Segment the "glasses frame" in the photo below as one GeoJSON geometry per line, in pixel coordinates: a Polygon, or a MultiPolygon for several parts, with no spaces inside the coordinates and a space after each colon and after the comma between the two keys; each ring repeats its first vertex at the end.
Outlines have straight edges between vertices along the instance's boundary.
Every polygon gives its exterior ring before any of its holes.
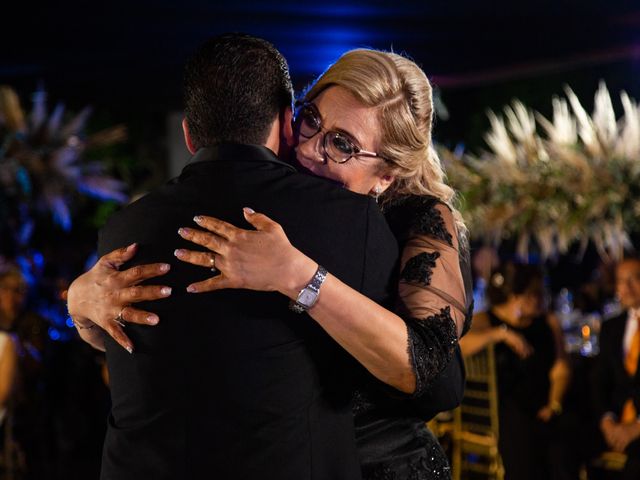
{"type": "Polygon", "coordinates": [[[382,156],[375,152],[365,150],[358,146],[350,139],[341,132],[333,130],[324,130],[322,123],[322,117],[316,105],[312,102],[304,102],[300,104],[296,117],[296,121],[298,134],[308,140],[316,136],[318,133],[323,132],[323,136],[321,142],[325,159],[329,159],[335,163],[339,164],[343,164],[347,162],[352,158],[360,156],[379,158],[386,161],[382,156]],[[327,139],[330,134],[342,137],[351,147],[353,153],[345,159],[341,161],[335,159],[328,153],[327,144],[327,139]],[[303,121],[302,112],[306,107],[312,110],[317,114],[318,124],[318,128],[313,134],[309,136],[302,134],[301,127],[303,121]]]}

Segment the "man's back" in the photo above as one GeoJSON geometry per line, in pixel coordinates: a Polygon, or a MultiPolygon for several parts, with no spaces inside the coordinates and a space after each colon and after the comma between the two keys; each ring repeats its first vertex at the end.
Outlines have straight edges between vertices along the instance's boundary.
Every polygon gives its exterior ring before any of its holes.
{"type": "MultiPolygon", "coordinates": [[[[126,327],[137,349],[132,356],[107,338],[107,350],[113,401],[103,460],[103,478],[123,480],[130,478],[199,478],[350,479],[359,477],[350,405],[352,360],[307,315],[296,315],[287,309],[288,298],[272,292],[226,291],[203,294],[186,294],[185,286],[210,274],[203,269],[172,261],[172,269],[162,282],[173,286],[172,297],[144,306],[161,316],[157,327],[126,327]]],[[[353,194],[320,180],[295,173],[264,147],[227,145],[201,150],[176,183],[169,184],[116,215],[103,230],[99,248],[101,254],[136,241],[140,246],[135,263],[170,261],[175,248],[192,248],[177,235],[177,228],[192,225],[194,214],[213,215],[242,227],[242,207],[252,207],[282,224],[291,242],[346,283],[381,303],[386,300],[388,285],[397,257],[397,245],[374,203],[365,196],[353,194]]]]}

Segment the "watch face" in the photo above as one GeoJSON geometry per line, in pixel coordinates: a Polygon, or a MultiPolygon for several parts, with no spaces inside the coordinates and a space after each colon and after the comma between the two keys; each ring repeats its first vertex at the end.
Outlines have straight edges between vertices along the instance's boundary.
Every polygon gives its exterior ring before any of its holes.
{"type": "Polygon", "coordinates": [[[304,289],[300,294],[298,298],[298,303],[302,304],[308,307],[312,306],[314,304],[317,297],[317,293],[309,289],[304,289]]]}

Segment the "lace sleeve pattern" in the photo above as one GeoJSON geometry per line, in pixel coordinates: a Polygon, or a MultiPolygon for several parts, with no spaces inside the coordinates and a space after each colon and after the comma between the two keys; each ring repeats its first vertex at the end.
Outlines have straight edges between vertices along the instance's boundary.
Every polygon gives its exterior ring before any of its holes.
{"type": "Polygon", "coordinates": [[[398,289],[398,312],[406,321],[408,332],[408,351],[416,377],[416,391],[413,396],[419,396],[445,368],[453,355],[459,335],[467,331],[471,313],[469,283],[463,274],[467,265],[460,253],[453,215],[448,207],[433,197],[407,197],[399,204],[393,205],[387,213],[387,218],[403,246],[398,289]]]}

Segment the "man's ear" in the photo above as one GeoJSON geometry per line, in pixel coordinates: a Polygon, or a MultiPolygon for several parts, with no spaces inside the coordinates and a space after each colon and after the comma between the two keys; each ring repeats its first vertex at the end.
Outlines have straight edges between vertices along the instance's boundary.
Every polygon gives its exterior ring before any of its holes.
{"type": "Polygon", "coordinates": [[[295,144],[295,138],[293,130],[293,112],[291,107],[288,107],[282,111],[280,115],[282,138],[283,143],[292,148],[295,144]]]}
{"type": "Polygon", "coordinates": [[[182,125],[183,132],[184,136],[185,144],[188,150],[191,154],[191,155],[195,154],[195,153],[197,149],[195,148],[189,132],[189,129],[188,124],[186,118],[183,118],[182,125]]]}

